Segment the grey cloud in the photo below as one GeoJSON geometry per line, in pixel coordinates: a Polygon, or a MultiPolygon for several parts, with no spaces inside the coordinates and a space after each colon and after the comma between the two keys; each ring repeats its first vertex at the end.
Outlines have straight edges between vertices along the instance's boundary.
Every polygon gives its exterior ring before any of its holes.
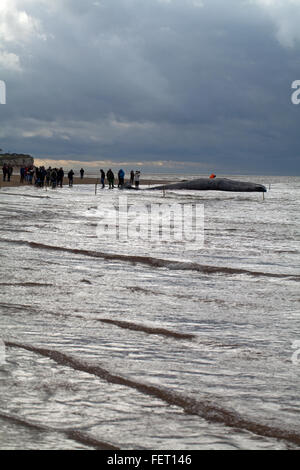
{"type": "Polygon", "coordinates": [[[0,69],[0,78],[7,82],[7,105],[0,107],[0,136],[1,148],[29,153],[50,158],[69,156],[90,159],[100,156],[108,159],[180,160],[200,162],[206,159],[219,168],[229,171],[239,166],[242,171],[299,172],[299,145],[296,137],[300,108],[292,105],[290,100],[292,80],[297,80],[299,47],[291,25],[292,46],[287,47],[278,40],[278,24],[271,13],[257,1],[241,2],[237,0],[222,1],[218,0],[203,1],[203,6],[195,6],[192,0],[152,1],[143,0],[87,1],[72,0],[41,2],[25,0],[22,5],[34,24],[25,42],[2,40],[0,50],[18,56],[21,70],[0,69]],[[289,160],[280,160],[282,153],[288,154],[289,160]]]}

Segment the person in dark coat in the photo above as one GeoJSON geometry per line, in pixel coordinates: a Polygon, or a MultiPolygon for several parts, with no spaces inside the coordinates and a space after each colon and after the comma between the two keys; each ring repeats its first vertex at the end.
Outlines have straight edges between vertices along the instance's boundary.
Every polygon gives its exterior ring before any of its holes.
{"type": "Polygon", "coordinates": [[[7,176],[8,178],[7,180],[9,183],[13,172],[13,168],[9,163],[8,167],[7,176]]]}
{"type": "Polygon", "coordinates": [[[43,188],[45,184],[45,180],[47,173],[47,172],[44,166],[42,167],[41,168],[40,174],[41,180],[41,185],[43,188]]]}
{"type": "Polygon", "coordinates": [[[83,179],[84,173],[84,169],[82,168],[81,167],[80,172],[81,179],[83,179]]]}
{"type": "Polygon", "coordinates": [[[55,189],[57,185],[57,169],[55,168],[53,169],[52,169],[51,173],[50,178],[52,189],[55,189]]]}
{"type": "Polygon", "coordinates": [[[58,185],[62,188],[63,184],[64,175],[64,171],[63,168],[61,168],[58,170],[57,177],[57,181],[58,185]]]}
{"type": "Polygon", "coordinates": [[[51,167],[49,167],[46,172],[46,185],[48,186],[50,185],[51,173],[52,170],[51,167]]]}
{"type": "Polygon", "coordinates": [[[130,175],[130,181],[131,187],[134,183],[134,177],[135,175],[134,170],[131,170],[130,175]]]}
{"type": "Polygon", "coordinates": [[[25,175],[25,167],[21,167],[20,170],[20,183],[22,184],[24,183],[25,175]]]}
{"type": "Polygon", "coordinates": [[[3,167],[2,172],[3,170],[3,181],[6,181],[6,177],[8,173],[8,168],[7,164],[4,164],[3,167]]]}
{"type": "Polygon", "coordinates": [[[73,178],[74,174],[73,170],[71,170],[68,172],[69,186],[70,187],[74,186],[73,185],[73,178]]]}
{"type": "Polygon", "coordinates": [[[105,188],[105,173],[102,168],[101,170],[100,168],[101,179],[102,189],[105,188]]]}
{"type": "Polygon", "coordinates": [[[107,173],[107,178],[109,185],[109,189],[113,189],[114,187],[114,174],[110,168],[109,171],[107,173]]]}

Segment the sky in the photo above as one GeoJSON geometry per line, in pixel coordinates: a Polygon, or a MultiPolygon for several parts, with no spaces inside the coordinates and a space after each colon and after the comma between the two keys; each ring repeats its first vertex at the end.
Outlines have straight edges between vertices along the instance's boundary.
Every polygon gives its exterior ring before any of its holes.
{"type": "Polygon", "coordinates": [[[83,165],[88,168],[119,166],[126,168],[137,166],[144,171],[188,173],[300,175],[300,105],[292,102],[292,83],[300,78],[300,0],[0,0],[0,79],[6,84],[6,104],[0,104],[0,148],[5,152],[30,154],[39,162],[57,161],[61,164],[83,165]]]}

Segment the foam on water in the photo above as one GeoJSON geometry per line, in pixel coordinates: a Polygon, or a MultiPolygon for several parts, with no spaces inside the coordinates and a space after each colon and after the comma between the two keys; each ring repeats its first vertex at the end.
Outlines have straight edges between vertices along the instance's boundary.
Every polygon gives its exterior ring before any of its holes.
{"type": "Polygon", "coordinates": [[[263,199],[261,194],[173,191],[165,193],[125,192],[129,205],[146,208],[153,204],[204,204],[204,246],[197,249],[186,241],[137,239],[125,241],[116,240],[109,231],[101,235],[98,229],[102,210],[112,211],[125,191],[96,190],[93,186],[85,185],[49,191],[26,187],[1,190],[0,197],[0,280],[1,338],[5,343],[5,362],[0,367],[0,448],[68,448],[246,449],[283,449],[300,447],[299,411],[300,361],[294,347],[299,338],[299,219],[300,178],[253,178],[254,182],[272,186],[263,199]]]}

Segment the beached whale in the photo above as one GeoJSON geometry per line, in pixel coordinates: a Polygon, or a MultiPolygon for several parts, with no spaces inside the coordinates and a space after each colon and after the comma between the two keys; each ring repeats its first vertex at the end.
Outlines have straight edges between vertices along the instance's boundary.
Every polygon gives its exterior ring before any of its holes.
{"type": "Polygon", "coordinates": [[[148,190],[200,190],[204,191],[211,190],[225,191],[246,192],[267,192],[266,187],[260,184],[249,182],[245,182],[236,180],[232,180],[225,178],[202,178],[188,181],[184,181],[176,183],[157,186],[148,188],[148,190]]]}

